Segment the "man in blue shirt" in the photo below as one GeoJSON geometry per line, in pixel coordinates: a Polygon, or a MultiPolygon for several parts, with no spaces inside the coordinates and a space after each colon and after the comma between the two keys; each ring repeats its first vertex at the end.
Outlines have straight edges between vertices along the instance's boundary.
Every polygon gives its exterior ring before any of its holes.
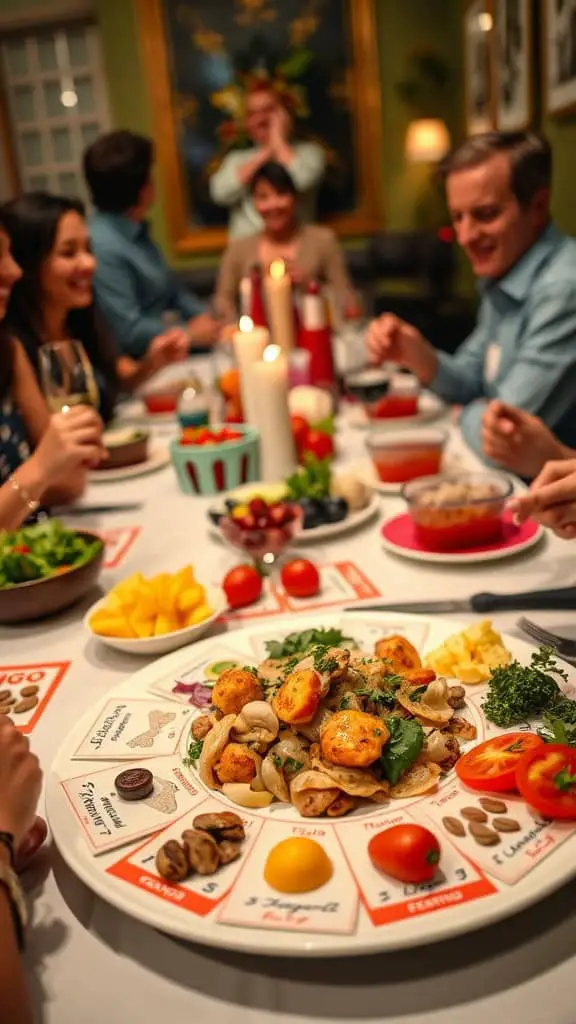
{"type": "Polygon", "coordinates": [[[421,382],[449,402],[463,405],[460,423],[464,439],[483,459],[482,424],[491,398],[539,416],[564,443],[576,447],[576,241],[561,234],[550,221],[551,148],[545,139],[533,132],[504,133],[490,132],[470,138],[446,160],[444,172],[448,202],[456,235],[478,277],[481,299],[477,327],[455,355],[438,352],[414,327],[388,314],[371,323],[367,341],[371,361],[396,361],[416,374],[421,382]]]}
{"type": "Polygon", "coordinates": [[[101,136],[84,153],[84,171],[96,210],[90,225],[92,244],[98,262],[94,284],[97,301],[116,338],[121,352],[138,359],[144,356],[153,338],[166,332],[169,325],[174,334],[174,323],[182,324],[177,332],[183,344],[194,347],[211,345],[218,339],[219,323],[205,311],[199,300],[177,282],[159,248],[150,237],[146,216],[154,200],[153,168],[154,152],[152,142],[144,137],[122,130],[101,136]]]}

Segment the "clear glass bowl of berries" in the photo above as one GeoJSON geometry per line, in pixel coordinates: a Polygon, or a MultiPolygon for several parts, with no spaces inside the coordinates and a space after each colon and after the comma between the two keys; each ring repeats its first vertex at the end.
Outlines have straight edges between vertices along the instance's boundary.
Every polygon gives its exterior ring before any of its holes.
{"type": "Polygon", "coordinates": [[[284,501],[268,502],[263,497],[255,497],[248,501],[226,499],[225,510],[210,510],[210,518],[228,544],[241,551],[254,561],[263,573],[267,573],[303,529],[303,510],[298,504],[284,501]]]}

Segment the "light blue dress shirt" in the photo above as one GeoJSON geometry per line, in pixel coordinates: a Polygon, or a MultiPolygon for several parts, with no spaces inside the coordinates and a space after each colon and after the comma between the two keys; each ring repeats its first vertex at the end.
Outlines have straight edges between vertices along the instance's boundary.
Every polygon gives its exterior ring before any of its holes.
{"type": "Polygon", "coordinates": [[[465,405],[459,422],[467,444],[486,460],[481,448],[481,420],[488,400],[496,398],[539,416],[565,444],[576,447],[576,240],[563,235],[551,223],[537,240],[504,277],[496,281],[480,280],[481,301],[477,327],[454,356],[439,352],[439,369],[429,388],[449,402],[465,405]]]}
{"type": "Polygon", "coordinates": [[[95,278],[95,293],[98,305],[114,334],[120,351],[137,359],[144,355],[152,339],[167,330],[161,316],[168,311],[177,311],[184,322],[204,311],[204,305],[179,283],[170,269],[159,247],[150,239],[148,223],[138,222],[117,214],[96,212],[89,223],[93,249],[97,259],[97,268],[95,278]]]}

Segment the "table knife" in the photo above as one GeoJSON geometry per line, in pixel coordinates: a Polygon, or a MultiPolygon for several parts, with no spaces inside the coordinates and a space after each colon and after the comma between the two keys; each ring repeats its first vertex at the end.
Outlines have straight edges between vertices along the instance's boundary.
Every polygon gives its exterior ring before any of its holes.
{"type": "Polygon", "coordinates": [[[54,516],[69,517],[75,516],[95,515],[118,512],[129,512],[142,510],[143,505],[139,502],[129,503],[109,505],[101,505],[70,507],[52,508],[50,513],[54,516]]]}
{"type": "Polygon", "coordinates": [[[458,600],[417,601],[413,602],[363,605],[350,606],[342,610],[351,612],[366,611],[377,611],[449,614],[460,612],[475,612],[482,613],[496,611],[515,610],[576,610],[576,585],[570,587],[505,594],[486,592],[477,593],[469,598],[458,600]]]}

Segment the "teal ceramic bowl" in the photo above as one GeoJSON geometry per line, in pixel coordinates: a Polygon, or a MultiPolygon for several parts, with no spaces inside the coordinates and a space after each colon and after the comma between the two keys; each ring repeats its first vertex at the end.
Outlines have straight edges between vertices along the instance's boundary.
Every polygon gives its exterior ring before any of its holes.
{"type": "MultiPolygon", "coordinates": [[[[233,428],[243,434],[243,438],[239,440],[203,446],[184,445],[174,440],[170,446],[171,459],[177,475],[179,485],[182,492],[189,495],[210,495],[227,491],[259,479],[259,432],[251,426],[234,423],[233,428]]],[[[221,425],[212,425],[214,430],[222,429],[221,425]]]]}

